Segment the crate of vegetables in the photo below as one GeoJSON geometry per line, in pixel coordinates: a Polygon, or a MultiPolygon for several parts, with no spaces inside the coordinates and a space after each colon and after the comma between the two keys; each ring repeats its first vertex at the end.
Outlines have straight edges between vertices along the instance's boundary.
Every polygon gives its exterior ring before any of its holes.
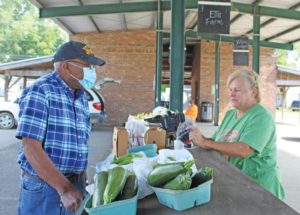
{"type": "Polygon", "coordinates": [[[87,201],[85,205],[85,209],[88,214],[95,215],[109,215],[113,214],[122,215],[135,215],[137,208],[138,184],[136,175],[120,166],[118,166],[107,171],[103,171],[95,175],[94,182],[94,192],[92,196],[87,201]]]}
{"type": "Polygon", "coordinates": [[[181,211],[206,203],[210,201],[211,189],[211,185],[213,181],[212,175],[213,173],[213,169],[209,167],[202,168],[196,173],[192,177],[191,170],[191,164],[194,164],[190,161],[185,162],[181,162],[159,165],[154,168],[148,177],[148,182],[154,191],[160,203],[168,207],[176,210],[181,211]]]}

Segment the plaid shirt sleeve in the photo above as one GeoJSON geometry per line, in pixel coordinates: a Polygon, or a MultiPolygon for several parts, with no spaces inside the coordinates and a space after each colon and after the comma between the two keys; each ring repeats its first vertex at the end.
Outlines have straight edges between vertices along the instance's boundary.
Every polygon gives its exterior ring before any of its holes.
{"type": "Polygon", "coordinates": [[[48,104],[46,96],[43,92],[42,88],[39,86],[34,86],[35,89],[28,91],[24,91],[24,92],[20,100],[20,111],[19,115],[23,117],[20,118],[18,129],[17,130],[16,137],[20,139],[24,137],[36,140],[43,142],[45,136],[47,124],[48,112],[48,104]]]}

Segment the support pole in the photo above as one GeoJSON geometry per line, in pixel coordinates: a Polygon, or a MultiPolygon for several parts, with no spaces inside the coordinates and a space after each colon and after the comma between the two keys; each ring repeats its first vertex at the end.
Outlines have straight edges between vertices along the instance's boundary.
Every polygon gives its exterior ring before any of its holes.
{"type": "Polygon", "coordinates": [[[163,27],[163,13],[161,0],[158,0],[157,22],[156,29],[156,66],[155,85],[155,105],[156,107],[161,105],[161,86],[162,68],[162,64],[163,56],[162,58],[163,50],[163,31],[162,33],[163,27]]]}
{"type": "Polygon", "coordinates": [[[217,35],[217,39],[215,45],[215,94],[214,117],[214,125],[217,126],[218,126],[219,118],[219,98],[220,74],[220,43],[221,39],[219,35],[217,35]]]}
{"type": "Polygon", "coordinates": [[[181,0],[171,0],[171,15],[172,19],[171,30],[171,56],[170,79],[170,109],[174,111],[182,112],[183,108],[183,96],[184,60],[185,55],[184,50],[184,27],[185,13],[184,15],[185,7],[185,1],[181,0]]]}
{"type": "Polygon", "coordinates": [[[253,41],[252,45],[253,49],[252,64],[253,64],[252,67],[253,71],[254,71],[258,74],[259,74],[260,60],[259,61],[260,55],[260,16],[254,14],[253,17],[253,41]]]}

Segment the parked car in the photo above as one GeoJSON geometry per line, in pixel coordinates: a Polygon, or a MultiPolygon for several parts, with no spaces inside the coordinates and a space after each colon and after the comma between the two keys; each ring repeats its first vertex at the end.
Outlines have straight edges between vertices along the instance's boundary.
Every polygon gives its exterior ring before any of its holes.
{"type": "Polygon", "coordinates": [[[0,129],[10,129],[17,125],[19,109],[18,100],[17,98],[15,101],[11,102],[0,102],[0,129]]]}
{"type": "Polygon", "coordinates": [[[299,111],[300,109],[300,101],[298,100],[294,100],[293,102],[292,100],[291,107],[292,111],[299,111]]]}
{"type": "MultiPolygon", "coordinates": [[[[107,118],[107,115],[105,109],[105,101],[103,97],[100,93],[99,90],[107,83],[121,83],[119,82],[121,81],[108,78],[106,78],[96,83],[94,88],[85,91],[89,105],[90,117],[90,121],[92,125],[102,122],[107,118]]],[[[16,127],[19,118],[18,116],[19,112],[18,97],[15,101],[11,102],[0,102],[0,129],[10,129],[16,127]]]]}

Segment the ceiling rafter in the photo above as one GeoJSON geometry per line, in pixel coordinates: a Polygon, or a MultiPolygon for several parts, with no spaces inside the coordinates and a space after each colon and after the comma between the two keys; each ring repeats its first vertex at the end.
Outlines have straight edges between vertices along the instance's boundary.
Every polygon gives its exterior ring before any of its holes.
{"type": "MultiPolygon", "coordinates": [[[[271,18],[267,20],[260,25],[260,28],[264,27],[269,24],[277,20],[276,18],[271,18]]],[[[300,2],[299,2],[295,4],[287,9],[291,10],[295,10],[300,7],[300,2]]],[[[245,35],[252,33],[253,31],[252,29],[250,30],[244,34],[247,34],[245,35]]]]}
{"type": "MultiPolygon", "coordinates": [[[[98,32],[102,32],[101,31],[97,24],[93,18],[92,16],[88,16],[89,20],[91,21],[98,32]]],[[[82,7],[84,5],[82,1],[83,0],[78,0],[79,3],[82,7]]]]}
{"type": "MultiPolygon", "coordinates": [[[[224,42],[234,43],[234,36],[222,35],[218,35],[218,38],[216,35],[212,34],[200,33],[193,31],[187,31],[186,33],[187,37],[188,37],[200,40],[211,40],[216,41],[220,40],[224,42]]],[[[289,50],[293,50],[293,45],[288,43],[287,44],[272,42],[260,40],[260,46],[265,47],[272,48],[289,50]]],[[[165,38],[170,37],[170,33],[164,33],[164,36],[165,38]]],[[[252,45],[252,39],[249,39],[249,44],[252,45]]]]}
{"type": "MultiPolygon", "coordinates": [[[[148,1],[144,2],[132,2],[115,4],[108,4],[76,6],[51,7],[45,8],[40,8],[40,18],[51,18],[65,16],[72,16],[89,15],[102,14],[125,13],[136,12],[140,12],[157,11],[157,1],[148,1]]],[[[267,16],[284,18],[291,19],[300,20],[300,11],[285,9],[271,7],[261,6],[255,6],[247,4],[241,3],[231,2],[231,10],[236,11],[243,13],[253,14],[263,16],[267,16]]],[[[193,9],[198,8],[198,0],[186,0],[186,9],[193,9]]],[[[171,6],[170,1],[162,1],[162,10],[170,10],[171,6]]]]}
{"type": "Polygon", "coordinates": [[[300,42],[300,38],[298,38],[292,41],[289,41],[290,44],[298,42],[300,42]]]}
{"type": "MultiPolygon", "coordinates": [[[[40,17],[49,17],[54,18],[68,16],[87,16],[95,14],[112,14],[119,13],[124,14],[123,21],[125,24],[123,28],[127,29],[125,13],[138,12],[142,12],[157,11],[158,6],[156,0],[149,1],[133,2],[124,2],[121,0],[117,0],[120,2],[115,3],[92,5],[74,6],[52,7],[44,8],[40,8],[40,17]]],[[[300,6],[300,2],[293,6],[288,9],[275,8],[275,7],[260,6],[259,3],[263,0],[256,0],[251,4],[247,4],[235,2],[232,2],[231,6],[231,10],[244,14],[244,13],[249,14],[263,16],[268,16],[272,17],[269,22],[265,22],[260,26],[262,27],[264,23],[270,23],[277,18],[284,18],[289,19],[300,20],[300,11],[294,10],[296,8],[300,6]]],[[[185,0],[185,6],[187,10],[186,14],[186,18],[190,18],[191,14],[189,10],[198,8],[198,0],[185,0]]],[[[171,2],[168,0],[162,0],[161,3],[162,3],[161,7],[163,11],[170,10],[171,8],[171,2]]],[[[231,24],[243,15],[239,15],[235,17],[231,20],[231,24]]],[[[153,15],[151,25],[155,25],[155,12],[153,15]]],[[[190,26],[193,20],[197,20],[196,15],[194,19],[190,19],[188,28],[190,26]]],[[[197,21],[195,23],[192,29],[196,28],[197,21]]],[[[33,1],[38,1],[36,0],[30,0],[33,1]]]]}
{"type": "MultiPolygon", "coordinates": [[[[238,19],[244,15],[245,14],[240,13],[236,15],[230,22],[230,24],[232,24],[238,20],[238,19]]],[[[256,0],[251,4],[255,7],[264,0],[256,0]]]]}
{"type": "MultiPolygon", "coordinates": [[[[60,27],[68,33],[70,34],[74,34],[74,32],[69,28],[68,28],[62,20],[58,18],[53,18],[52,20],[60,27]]],[[[30,0],[32,3],[33,4],[38,8],[39,8],[39,9],[44,7],[44,5],[43,5],[37,0],[30,0]]]]}
{"type": "MultiPolygon", "coordinates": [[[[128,31],[127,23],[126,18],[126,17],[125,13],[121,13],[120,15],[121,21],[121,25],[123,29],[123,30],[128,31]]],[[[118,0],[118,4],[123,4],[123,1],[122,0],[118,0]]]]}
{"type": "Polygon", "coordinates": [[[265,39],[267,41],[268,41],[275,38],[279,37],[285,34],[300,28],[300,24],[297,25],[292,27],[278,33],[272,36],[265,39]]]}

